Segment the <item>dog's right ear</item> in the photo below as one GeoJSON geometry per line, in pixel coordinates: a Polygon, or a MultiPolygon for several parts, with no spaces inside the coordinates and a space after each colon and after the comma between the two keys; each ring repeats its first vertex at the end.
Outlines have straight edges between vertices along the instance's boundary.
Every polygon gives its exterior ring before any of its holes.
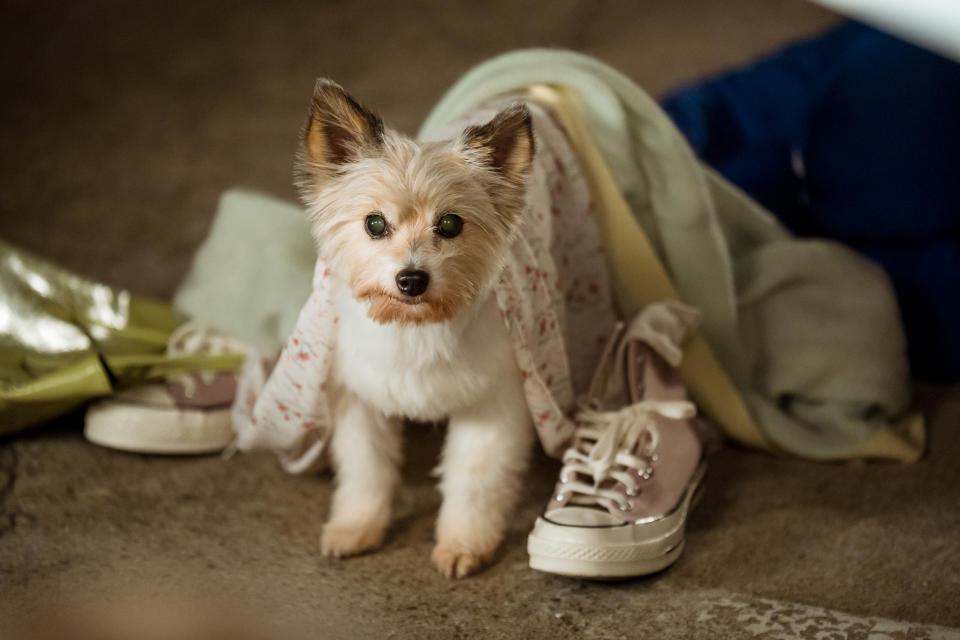
{"type": "Polygon", "coordinates": [[[316,83],[310,111],[302,136],[302,155],[300,173],[313,174],[329,172],[360,157],[364,153],[382,145],[384,128],[381,119],[365,109],[333,81],[321,77],[316,83]]]}

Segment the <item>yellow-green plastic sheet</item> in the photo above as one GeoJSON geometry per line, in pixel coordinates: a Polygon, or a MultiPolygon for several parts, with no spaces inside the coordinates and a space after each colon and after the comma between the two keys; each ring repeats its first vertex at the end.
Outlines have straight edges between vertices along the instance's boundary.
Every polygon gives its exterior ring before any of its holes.
{"type": "Polygon", "coordinates": [[[172,358],[165,355],[168,337],[185,320],[168,304],[140,297],[79,276],[0,239],[0,435],[6,435],[43,422],[117,390],[174,374],[204,370],[232,370],[240,366],[242,354],[189,356],[172,358]]]}

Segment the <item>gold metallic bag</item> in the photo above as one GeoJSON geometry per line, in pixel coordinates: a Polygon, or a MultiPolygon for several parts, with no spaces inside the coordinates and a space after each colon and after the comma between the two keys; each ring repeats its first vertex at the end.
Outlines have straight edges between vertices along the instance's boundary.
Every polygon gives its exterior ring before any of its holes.
{"type": "Polygon", "coordinates": [[[173,374],[203,370],[231,370],[240,366],[242,354],[166,357],[165,351],[170,334],[184,320],[167,304],[134,296],[127,292],[82,278],[0,240],[0,434],[9,434],[69,411],[94,398],[110,394],[115,390],[173,374]]]}

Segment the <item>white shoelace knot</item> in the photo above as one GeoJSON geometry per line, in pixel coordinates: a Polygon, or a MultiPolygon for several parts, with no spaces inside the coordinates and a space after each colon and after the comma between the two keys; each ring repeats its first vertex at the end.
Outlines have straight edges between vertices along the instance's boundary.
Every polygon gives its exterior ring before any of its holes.
{"type": "Polygon", "coordinates": [[[695,405],[687,401],[664,401],[647,399],[613,412],[603,412],[586,406],[577,415],[578,427],[573,445],[563,455],[564,463],[560,476],[563,487],[558,498],[569,491],[571,504],[614,506],[625,512],[634,506],[629,498],[638,495],[640,479],[648,479],[652,474],[660,438],[655,419],[656,415],[674,419],[688,419],[696,414],[695,405]],[[625,487],[626,498],[615,488],[618,481],[625,487]],[[592,483],[584,482],[584,476],[591,478],[592,483]]]}

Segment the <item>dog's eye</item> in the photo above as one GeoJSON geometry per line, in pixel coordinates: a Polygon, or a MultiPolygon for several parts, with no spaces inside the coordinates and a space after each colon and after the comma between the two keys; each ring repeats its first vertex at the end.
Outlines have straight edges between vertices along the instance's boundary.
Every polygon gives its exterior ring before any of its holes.
{"type": "Polygon", "coordinates": [[[440,217],[437,224],[437,231],[442,237],[451,238],[460,234],[463,226],[463,222],[461,218],[454,214],[448,213],[440,217]]]}
{"type": "Polygon", "coordinates": [[[365,219],[365,228],[369,236],[373,238],[380,238],[386,233],[386,221],[383,215],[376,213],[368,215],[365,219]]]}

